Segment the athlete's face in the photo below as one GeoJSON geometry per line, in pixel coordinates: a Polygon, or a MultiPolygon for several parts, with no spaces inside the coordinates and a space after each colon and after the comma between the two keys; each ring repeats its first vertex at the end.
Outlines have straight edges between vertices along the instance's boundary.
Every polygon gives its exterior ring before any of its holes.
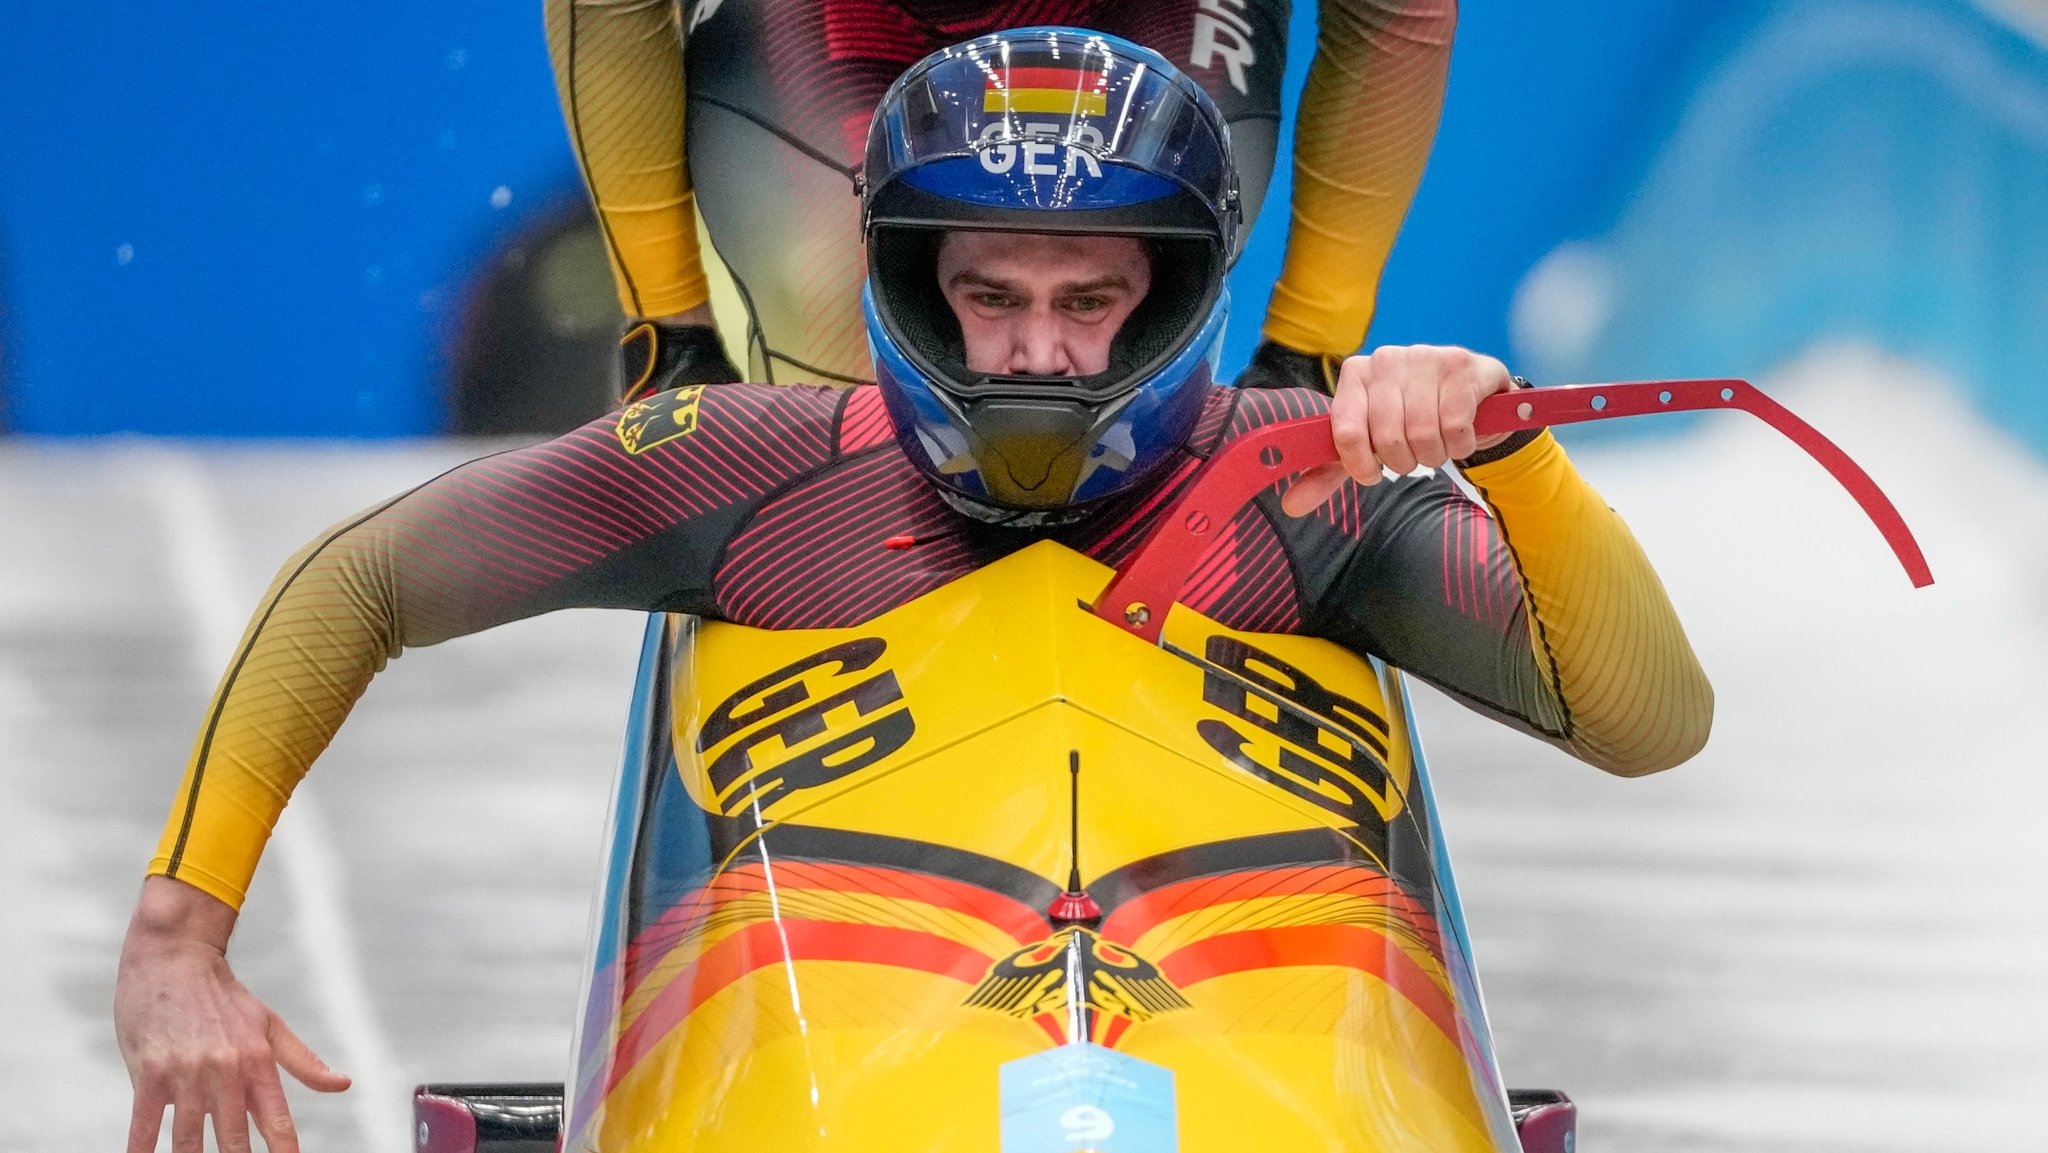
{"type": "Polygon", "coordinates": [[[1150,287],[1150,261],[1142,243],[1129,237],[1056,235],[963,231],[946,234],[938,252],[938,277],[944,296],[961,322],[968,367],[973,372],[1079,376],[1105,371],[1113,338],[1150,287]]]}

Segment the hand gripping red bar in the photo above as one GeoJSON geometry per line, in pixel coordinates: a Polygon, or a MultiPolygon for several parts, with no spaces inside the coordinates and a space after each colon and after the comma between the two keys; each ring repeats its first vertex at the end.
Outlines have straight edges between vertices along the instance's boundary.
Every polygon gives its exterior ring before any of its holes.
{"type": "MultiPolygon", "coordinates": [[[[1282,479],[1339,458],[1325,417],[1311,417],[1264,427],[1242,437],[1208,463],[1186,496],[1177,503],[1090,608],[1096,616],[1156,644],[1168,610],[1184,581],[1214,541],[1211,531],[1227,523],[1254,495],[1282,479]]],[[[1812,427],[1742,379],[1629,382],[1525,389],[1491,396],[1480,402],[1474,429],[1481,436],[1549,426],[1668,411],[1737,408],[1758,416],[1809,453],[1853,496],[1890,545],[1916,588],[1934,580],[1914,536],[1882,490],[1847,454],[1812,427]]]]}

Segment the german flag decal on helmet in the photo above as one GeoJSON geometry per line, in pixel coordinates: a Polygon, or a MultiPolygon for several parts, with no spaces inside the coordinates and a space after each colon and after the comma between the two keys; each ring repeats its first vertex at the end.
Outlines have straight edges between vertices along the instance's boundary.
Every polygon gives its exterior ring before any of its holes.
{"type": "Polygon", "coordinates": [[[1100,116],[1107,115],[1107,74],[1099,70],[1092,71],[1055,67],[1013,67],[1006,70],[993,69],[987,75],[983,103],[984,112],[1026,112],[1100,116]]]}

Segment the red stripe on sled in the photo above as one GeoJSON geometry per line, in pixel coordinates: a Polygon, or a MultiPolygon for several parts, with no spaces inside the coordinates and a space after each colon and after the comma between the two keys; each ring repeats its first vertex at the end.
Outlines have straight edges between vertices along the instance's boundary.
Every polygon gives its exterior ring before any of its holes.
{"type": "Polygon", "coordinates": [[[806,960],[863,962],[926,972],[972,985],[986,973],[994,959],[949,938],[921,931],[833,921],[788,920],[751,925],[720,940],[664,988],[621,1034],[605,1091],[608,1095],[658,1043],[708,999],[750,973],[768,966],[806,960]]]}
{"type": "Polygon", "coordinates": [[[1439,1028],[1454,1045],[1460,1042],[1458,1015],[1450,999],[1418,964],[1381,933],[1356,925],[1319,925],[1282,927],[1226,934],[1199,941],[1166,956],[1158,965],[1166,977],[1182,989],[1212,978],[1250,970],[1319,965],[1349,968],[1376,976],[1407,1000],[1439,1028]]]}

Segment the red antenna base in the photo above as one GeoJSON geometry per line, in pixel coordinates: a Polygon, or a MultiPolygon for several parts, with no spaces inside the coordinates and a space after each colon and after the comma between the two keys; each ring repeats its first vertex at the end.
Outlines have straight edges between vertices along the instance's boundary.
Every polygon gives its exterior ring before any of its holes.
{"type": "Polygon", "coordinates": [[[1084,890],[1064,892],[1054,899],[1048,909],[1049,919],[1062,926],[1100,921],[1103,915],[1100,907],[1084,890]]]}

